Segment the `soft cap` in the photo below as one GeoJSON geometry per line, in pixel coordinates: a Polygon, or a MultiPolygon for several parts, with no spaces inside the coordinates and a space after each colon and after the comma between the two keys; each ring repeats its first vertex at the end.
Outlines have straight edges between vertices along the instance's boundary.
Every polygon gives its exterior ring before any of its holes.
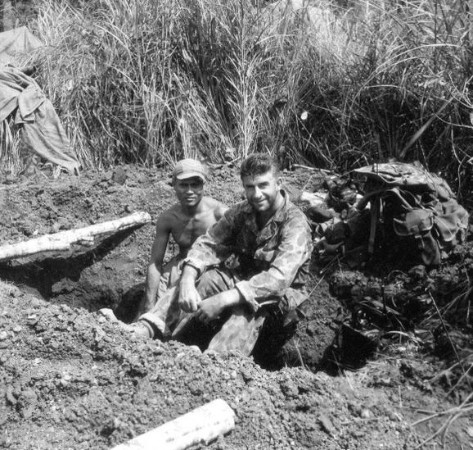
{"type": "Polygon", "coordinates": [[[207,177],[206,169],[199,161],[189,158],[177,161],[172,174],[174,180],[175,179],[181,180],[194,177],[198,177],[205,182],[207,177]]]}

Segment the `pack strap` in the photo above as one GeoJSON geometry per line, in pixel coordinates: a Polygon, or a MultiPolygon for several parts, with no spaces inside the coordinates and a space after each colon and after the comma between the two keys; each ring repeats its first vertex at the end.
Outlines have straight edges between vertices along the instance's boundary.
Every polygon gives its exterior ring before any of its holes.
{"type": "Polygon", "coordinates": [[[384,197],[388,194],[393,194],[400,199],[401,202],[406,209],[411,210],[417,208],[429,209],[430,208],[425,208],[416,196],[410,192],[406,190],[401,190],[397,187],[387,188],[385,187],[380,189],[374,190],[364,195],[362,199],[357,203],[357,209],[361,211],[366,207],[369,202],[373,202],[373,198],[380,197],[384,197]],[[409,200],[412,202],[410,204],[409,200]]]}
{"type": "Polygon", "coordinates": [[[395,195],[401,202],[404,207],[408,210],[411,210],[417,208],[428,209],[430,208],[425,208],[416,196],[410,192],[405,190],[401,191],[398,186],[393,188],[387,189],[384,191],[386,194],[391,193],[395,195]]]}
{"type": "Polygon", "coordinates": [[[370,211],[370,229],[368,245],[368,254],[371,255],[374,253],[374,246],[375,242],[377,225],[379,220],[381,207],[381,199],[379,196],[374,198],[374,202],[373,200],[370,211]]]}

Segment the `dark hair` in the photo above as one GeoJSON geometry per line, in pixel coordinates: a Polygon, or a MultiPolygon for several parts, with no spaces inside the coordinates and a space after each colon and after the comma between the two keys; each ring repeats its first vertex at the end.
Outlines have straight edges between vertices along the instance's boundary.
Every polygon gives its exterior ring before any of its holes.
{"type": "Polygon", "coordinates": [[[247,176],[256,176],[264,174],[270,171],[277,176],[279,173],[279,168],[278,164],[275,159],[268,154],[260,153],[253,153],[244,160],[241,165],[240,170],[240,177],[243,178],[247,176]]]}

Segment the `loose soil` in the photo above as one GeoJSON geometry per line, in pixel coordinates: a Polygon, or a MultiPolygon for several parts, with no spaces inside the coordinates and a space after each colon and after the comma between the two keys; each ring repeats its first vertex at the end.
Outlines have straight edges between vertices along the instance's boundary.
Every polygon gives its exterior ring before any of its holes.
{"type": "MultiPolygon", "coordinates": [[[[113,307],[123,319],[128,321],[142,288],[157,216],[175,201],[168,174],[127,165],[108,172],[86,172],[75,178],[62,173],[56,180],[46,171],[38,170],[16,179],[4,177],[0,189],[0,239],[4,245],[46,234],[118,218],[139,210],[150,212],[153,223],[103,239],[91,247],[79,247],[66,254],[45,254],[0,264],[0,449],[108,449],[219,397],[226,400],[236,413],[236,429],[207,447],[213,449],[416,449],[453,417],[447,434],[437,436],[423,448],[439,448],[444,436],[446,449],[473,448],[472,413],[458,407],[470,391],[471,374],[462,376],[454,368],[453,348],[471,352],[471,322],[467,315],[461,316],[454,334],[437,333],[435,339],[421,339],[406,323],[395,331],[393,324],[376,322],[358,311],[353,319],[353,302],[361,298],[375,301],[387,287],[398,289],[392,299],[424,298],[427,285],[444,294],[440,309],[459,294],[462,280],[470,273],[473,253],[468,243],[442,270],[381,273],[379,266],[363,272],[321,267],[315,256],[312,267],[311,296],[293,337],[268,333],[258,345],[254,359],[235,354],[202,353],[197,347],[133,338],[96,312],[102,307],[113,307]],[[368,337],[367,326],[371,326],[377,340],[368,337]],[[417,420],[431,418],[416,426],[417,420]]],[[[214,167],[207,193],[229,205],[242,198],[237,170],[229,166],[214,167]]],[[[296,198],[299,190],[312,188],[307,171],[286,172],[287,186],[296,198]]],[[[429,327],[426,332],[434,336],[433,319],[415,322],[429,327]]],[[[470,311],[470,302],[459,302],[455,313],[470,311]]],[[[464,368],[471,368],[473,362],[463,358],[464,368]]],[[[176,249],[170,245],[169,258],[176,249]]]]}

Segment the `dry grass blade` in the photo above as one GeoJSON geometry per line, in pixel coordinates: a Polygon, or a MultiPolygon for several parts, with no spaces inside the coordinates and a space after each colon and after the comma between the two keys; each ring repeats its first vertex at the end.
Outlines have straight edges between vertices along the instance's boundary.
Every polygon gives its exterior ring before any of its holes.
{"type": "Polygon", "coordinates": [[[455,355],[458,364],[462,371],[462,378],[464,377],[467,381],[470,388],[472,387],[469,380],[466,376],[468,372],[465,368],[463,362],[458,353],[456,346],[452,340],[448,329],[435,299],[429,291],[429,296],[440,320],[445,333],[449,341],[451,347],[455,355]]]}
{"type": "Polygon", "coordinates": [[[462,416],[465,416],[473,413],[473,393],[470,393],[460,406],[448,410],[432,414],[427,417],[414,422],[412,425],[414,427],[428,421],[441,417],[447,417],[438,430],[416,447],[416,449],[421,448],[439,436],[442,440],[442,445],[445,447],[446,436],[451,425],[462,416]]]}
{"type": "Polygon", "coordinates": [[[412,137],[407,143],[398,156],[403,159],[407,152],[424,133],[431,124],[450,103],[450,100],[444,103],[439,109],[436,114],[432,115],[412,137]]]}

